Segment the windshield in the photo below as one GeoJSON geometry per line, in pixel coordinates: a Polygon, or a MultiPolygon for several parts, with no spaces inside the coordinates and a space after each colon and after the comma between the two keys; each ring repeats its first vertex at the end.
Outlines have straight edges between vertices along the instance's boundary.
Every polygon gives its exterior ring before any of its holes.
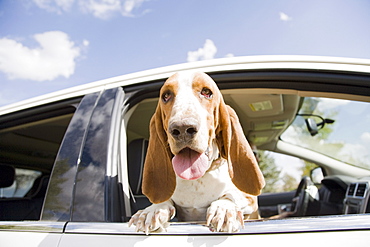
{"type": "Polygon", "coordinates": [[[316,151],[352,165],[364,168],[370,170],[370,104],[365,102],[325,98],[305,98],[299,112],[291,126],[283,133],[281,137],[284,141],[316,151]]]}

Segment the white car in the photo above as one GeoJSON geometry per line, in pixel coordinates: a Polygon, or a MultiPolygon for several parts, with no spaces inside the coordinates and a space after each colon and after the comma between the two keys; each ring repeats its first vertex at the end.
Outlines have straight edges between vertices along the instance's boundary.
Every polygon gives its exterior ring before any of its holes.
{"type": "Polygon", "coordinates": [[[235,245],[262,246],[368,246],[370,242],[370,202],[370,60],[326,57],[294,56],[253,56],[220,59],[182,64],[135,73],[88,84],[38,97],[0,108],[0,246],[140,246],[231,246],[235,245]],[[148,125],[158,100],[159,89],[165,80],[176,71],[199,70],[208,73],[218,85],[226,102],[236,110],[247,138],[255,148],[267,184],[259,199],[259,213],[263,219],[256,221],[247,221],[240,232],[232,234],[211,232],[203,222],[171,222],[166,232],[152,234],[148,236],[127,225],[133,213],[151,204],[141,192],[141,175],[149,134],[148,125]]]}

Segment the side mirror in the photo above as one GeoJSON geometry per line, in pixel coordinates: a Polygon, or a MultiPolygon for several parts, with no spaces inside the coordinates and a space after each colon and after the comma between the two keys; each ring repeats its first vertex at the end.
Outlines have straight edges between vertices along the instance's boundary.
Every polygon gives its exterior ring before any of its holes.
{"type": "Polygon", "coordinates": [[[321,184],[321,182],[324,178],[324,174],[322,168],[320,167],[318,167],[311,170],[311,176],[310,174],[311,179],[314,184],[321,184]]]}

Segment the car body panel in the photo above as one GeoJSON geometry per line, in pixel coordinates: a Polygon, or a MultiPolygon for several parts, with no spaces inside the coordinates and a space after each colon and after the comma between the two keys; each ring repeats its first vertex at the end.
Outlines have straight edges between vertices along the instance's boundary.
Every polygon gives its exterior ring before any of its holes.
{"type": "Polygon", "coordinates": [[[301,246],[311,246],[315,243],[325,244],[340,243],[336,246],[347,246],[351,244],[355,246],[367,246],[370,230],[370,215],[357,215],[353,216],[343,216],[312,218],[301,218],[286,220],[278,220],[247,222],[243,230],[235,234],[211,233],[208,228],[201,224],[177,223],[172,223],[167,232],[155,234],[148,236],[143,233],[138,233],[126,223],[81,223],[75,222],[67,223],[63,234],[59,233],[64,226],[63,222],[26,223],[2,222],[0,237],[4,244],[8,243],[14,247],[27,245],[30,246],[66,246],[70,247],[77,246],[101,246],[105,245],[114,246],[130,245],[141,246],[171,246],[175,243],[179,246],[191,246],[214,245],[221,246],[240,245],[241,242],[251,244],[272,244],[276,246],[297,246],[297,242],[301,246]]]}
{"type": "Polygon", "coordinates": [[[311,246],[318,242],[320,245],[336,243],[341,243],[337,246],[345,246],[349,244],[356,246],[366,246],[369,237],[370,229],[370,215],[365,216],[349,216],[314,218],[300,218],[292,220],[278,220],[249,222],[245,223],[244,229],[235,234],[210,233],[208,228],[199,224],[173,223],[168,229],[167,233],[153,234],[149,237],[142,233],[137,233],[132,228],[128,228],[126,224],[118,224],[110,225],[106,223],[88,224],[71,223],[67,225],[66,232],[61,241],[61,246],[78,246],[80,243],[88,246],[98,246],[109,240],[111,246],[118,246],[125,244],[139,246],[173,246],[174,242],[178,246],[200,246],[204,245],[231,246],[243,244],[255,245],[292,246],[311,246]]]}
{"type": "Polygon", "coordinates": [[[40,247],[44,246],[46,247],[50,247],[54,246],[57,247],[62,236],[65,224],[64,222],[50,222],[46,221],[30,222],[13,222],[0,222],[0,246],[12,246],[16,247],[21,246],[40,247]]]}
{"type": "Polygon", "coordinates": [[[110,236],[102,235],[98,236],[94,235],[83,235],[77,234],[65,235],[61,240],[59,246],[63,247],[84,246],[105,246],[108,241],[110,246],[120,246],[124,245],[133,246],[216,246],[238,246],[242,245],[255,246],[281,246],[294,247],[298,245],[310,247],[315,244],[331,246],[332,242],[341,243],[335,246],[368,246],[368,236],[369,232],[365,231],[339,232],[335,231],[333,232],[320,232],[281,234],[266,234],[244,235],[219,235],[191,236],[184,235],[178,236],[171,235],[165,236],[148,236],[142,235],[133,237],[132,235],[114,235],[110,236]]]}
{"type": "MultiPolygon", "coordinates": [[[[282,233],[324,232],[329,231],[360,230],[370,231],[370,215],[342,215],[338,216],[310,217],[288,219],[266,220],[246,221],[242,230],[232,235],[253,234],[282,233]]],[[[65,233],[82,234],[96,234],[100,233],[107,234],[119,234],[142,235],[146,235],[141,232],[136,232],[134,227],[128,227],[128,223],[93,223],[71,222],[66,224],[65,233]]],[[[206,225],[205,227],[205,222],[172,222],[166,232],[158,233],[153,233],[153,235],[190,235],[194,236],[215,235],[229,235],[224,233],[212,233],[206,225]]]]}
{"type": "Polygon", "coordinates": [[[60,241],[63,234],[58,233],[54,233],[32,232],[26,232],[18,231],[4,232],[0,231],[0,235],[1,241],[0,245],[3,246],[22,247],[20,246],[37,247],[55,247],[59,246],[60,241]]]}

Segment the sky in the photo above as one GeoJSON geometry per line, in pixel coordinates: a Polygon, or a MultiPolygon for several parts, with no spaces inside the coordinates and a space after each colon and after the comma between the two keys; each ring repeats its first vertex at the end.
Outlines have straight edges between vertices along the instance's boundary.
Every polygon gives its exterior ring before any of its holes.
{"type": "Polygon", "coordinates": [[[370,58],[370,1],[364,0],[278,0],[112,0],[0,0],[0,106],[69,87],[130,73],[169,65],[234,56],[265,55],[313,55],[364,58],[370,58]]]}

